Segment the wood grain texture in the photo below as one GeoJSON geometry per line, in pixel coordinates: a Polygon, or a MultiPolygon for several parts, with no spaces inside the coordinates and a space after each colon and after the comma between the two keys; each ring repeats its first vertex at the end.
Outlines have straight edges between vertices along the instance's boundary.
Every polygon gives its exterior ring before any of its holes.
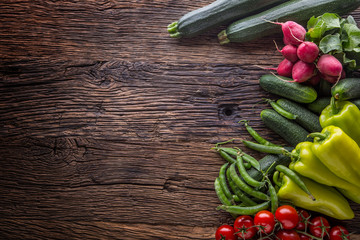
{"type": "MultiPolygon", "coordinates": [[[[252,126],[274,143],[285,143],[264,126],[259,117],[260,111],[267,107],[260,98],[271,96],[259,88],[258,79],[265,72],[254,65],[273,66],[282,58],[274,49],[272,38],[281,42],[281,36],[275,35],[250,43],[220,46],[215,36],[221,27],[194,39],[176,40],[168,37],[165,26],[191,10],[206,5],[209,1],[136,0],[126,1],[49,1],[4,0],[0,5],[0,165],[0,239],[212,239],[217,226],[231,221],[230,215],[214,210],[219,203],[213,189],[213,182],[223,161],[211,148],[214,143],[232,138],[250,138],[238,121],[242,119],[251,120],[252,126]]],[[[355,220],[344,222],[353,232],[360,229],[360,207],[352,204],[357,213],[355,220]]],[[[360,8],[352,14],[360,22],[360,8]]],[[[264,155],[249,151],[258,159],[264,155]]],[[[355,234],[352,239],[360,239],[359,234],[355,234]]],[[[243,146],[236,140],[236,146],[243,146]]]]}

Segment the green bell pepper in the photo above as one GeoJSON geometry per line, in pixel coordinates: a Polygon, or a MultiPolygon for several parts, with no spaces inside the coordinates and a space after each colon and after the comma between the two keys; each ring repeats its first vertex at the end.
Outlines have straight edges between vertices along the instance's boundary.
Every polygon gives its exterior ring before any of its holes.
{"type": "Polygon", "coordinates": [[[334,126],[328,126],[323,129],[321,133],[311,133],[310,136],[314,138],[314,143],[312,146],[312,151],[323,164],[332,172],[339,177],[353,184],[358,187],[360,187],[360,149],[356,142],[344,132],[341,128],[334,126]]]}
{"type": "Polygon", "coordinates": [[[349,199],[355,202],[360,204],[360,188],[350,183],[339,177],[329,170],[316,156],[312,151],[313,143],[311,142],[303,142],[298,144],[291,154],[292,163],[290,163],[289,168],[293,170],[303,176],[311,179],[319,183],[329,186],[335,187],[349,199]]]}
{"type": "Polygon", "coordinates": [[[331,125],[336,126],[340,128],[353,139],[357,142],[358,146],[360,146],[360,123],[359,125],[360,117],[360,111],[358,107],[354,104],[348,101],[337,101],[333,98],[331,98],[331,102],[322,112],[319,118],[320,124],[323,128],[331,125]]]}
{"type": "Polygon", "coordinates": [[[282,185],[278,192],[278,196],[280,200],[291,201],[295,206],[320,213],[341,220],[350,219],[354,218],[354,213],[351,208],[348,202],[337,190],[332,187],[321,184],[307,178],[301,177],[303,181],[312,193],[316,199],[315,201],[309,198],[307,194],[293,181],[288,177],[284,176],[282,180],[282,185]]]}

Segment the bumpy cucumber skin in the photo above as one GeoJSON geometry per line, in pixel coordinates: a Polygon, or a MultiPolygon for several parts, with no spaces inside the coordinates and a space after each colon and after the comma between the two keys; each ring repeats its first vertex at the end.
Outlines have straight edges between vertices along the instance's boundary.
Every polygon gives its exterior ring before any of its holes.
{"type": "Polygon", "coordinates": [[[346,78],[341,80],[332,88],[331,92],[332,96],[336,99],[341,101],[360,98],[360,78],[346,78]]]}
{"type": "Polygon", "coordinates": [[[324,108],[325,109],[330,103],[330,97],[320,97],[322,98],[318,98],[313,102],[308,104],[307,107],[309,110],[317,114],[318,115],[320,115],[324,108]]]}
{"type": "Polygon", "coordinates": [[[205,32],[210,29],[246,17],[272,7],[281,3],[286,0],[217,0],[208,5],[190,12],[181,17],[177,23],[177,31],[179,34],[172,33],[178,38],[185,37],[193,37],[200,34],[205,32]]]}
{"type": "MultiPolygon", "coordinates": [[[[259,160],[261,170],[264,172],[267,172],[270,177],[275,171],[275,167],[278,165],[286,165],[290,164],[291,160],[290,157],[282,155],[277,155],[269,154],[259,160]]],[[[260,172],[254,168],[251,168],[248,172],[251,177],[258,181],[260,181],[263,177],[263,173],[260,172]]]]}
{"type": "Polygon", "coordinates": [[[346,14],[356,9],[360,6],[360,0],[292,0],[260,13],[237,21],[228,26],[226,30],[226,35],[230,43],[231,42],[246,42],[272,34],[276,32],[281,32],[281,27],[267,21],[273,21],[284,22],[290,20],[302,24],[306,24],[310,17],[322,15],[325,12],[336,13],[340,15],[346,14]]]}
{"type": "Polygon", "coordinates": [[[282,108],[296,116],[295,122],[296,122],[310,132],[321,132],[322,128],[320,124],[318,115],[315,114],[301,105],[286,99],[278,99],[277,102],[282,108]]]}
{"type": "Polygon", "coordinates": [[[262,120],[267,127],[271,129],[279,135],[287,142],[292,146],[294,147],[299,143],[301,142],[311,140],[307,137],[309,133],[309,132],[295,122],[290,120],[283,117],[275,111],[271,109],[266,109],[262,111],[260,115],[262,120]]]}
{"type": "Polygon", "coordinates": [[[292,82],[290,81],[294,81],[290,78],[275,76],[271,74],[267,74],[269,75],[264,75],[260,77],[259,83],[262,88],[266,91],[294,101],[300,103],[310,103],[317,99],[317,92],[313,87],[304,85],[299,83],[292,82]]]}

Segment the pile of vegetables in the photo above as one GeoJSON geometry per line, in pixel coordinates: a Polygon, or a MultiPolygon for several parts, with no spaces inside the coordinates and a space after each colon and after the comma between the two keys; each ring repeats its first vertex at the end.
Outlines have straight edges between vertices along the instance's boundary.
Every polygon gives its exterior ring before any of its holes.
{"type": "Polygon", "coordinates": [[[236,1],[218,0],[209,5],[189,13],[167,27],[172,38],[194,37],[212,28],[231,23],[227,28],[218,34],[220,44],[250,41],[282,30],[284,47],[280,50],[276,47],[284,58],[275,69],[276,73],[261,76],[259,83],[263,90],[270,92],[279,99],[264,99],[272,107],[262,110],[260,117],[264,124],[284,139],[287,145],[282,146],[271,143],[254,130],[246,120],[241,121],[255,142],[242,140],[242,144],[247,148],[268,154],[259,161],[240,148],[223,146],[231,141],[216,144],[214,148],[226,162],[220,169],[219,175],[214,182],[215,191],[222,204],[217,209],[230,213],[235,220],[233,224],[220,226],[215,235],[217,240],[248,239],[349,239],[349,233],[344,226],[331,226],[326,216],[340,220],[352,219],[354,215],[348,200],[360,204],[360,79],[352,76],[354,71],[360,68],[360,31],[352,15],[345,18],[339,17],[360,7],[360,0],[300,0],[280,1],[248,0],[236,1]],[[302,26],[307,22],[306,29],[302,26]]]}

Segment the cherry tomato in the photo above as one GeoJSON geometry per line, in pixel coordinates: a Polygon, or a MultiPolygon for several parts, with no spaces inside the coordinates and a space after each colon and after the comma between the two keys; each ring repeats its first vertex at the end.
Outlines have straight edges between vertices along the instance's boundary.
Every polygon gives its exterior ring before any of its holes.
{"type": "Polygon", "coordinates": [[[234,228],[232,226],[228,225],[222,225],[216,230],[215,237],[216,240],[237,240],[237,238],[235,234],[234,228]]]}
{"type": "Polygon", "coordinates": [[[300,240],[312,240],[312,238],[304,234],[300,233],[298,233],[298,234],[300,238],[300,240]]]}
{"type": "Polygon", "coordinates": [[[275,220],[274,216],[270,211],[266,210],[262,210],[257,213],[254,218],[254,224],[258,226],[256,226],[257,230],[259,230],[263,233],[269,234],[273,231],[275,224],[275,220]]]}
{"type": "Polygon", "coordinates": [[[276,234],[277,239],[282,240],[300,240],[300,236],[299,235],[295,230],[290,230],[283,229],[279,230],[276,234]]]}
{"type": "Polygon", "coordinates": [[[305,231],[305,229],[307,229],[308,222],[310,217],[310,215],[307,211],[303,210],[300,210],[298,213],[298,214],[300,218],[300,220],[297,226],[296,227],[297,230],[305,231]]]}
{"type": "Polygon", "coordinates": [[[327,219],[323,217],[319,216],[320,217],[316,217],[311,220],[309,229],[311,234],[315,236],[316,237],[322,238],[325,236],[327,236],[330,230],[330,225],[327,219]]]}
{"type": "Polygon", "coordinates": [[[237,217],[234,223],[234,229],[237,236],[242,239],[250,239],[255,236],[256,232],[256,228],[254,225],[253,218],[250,216],[245,215],[237,217]]]}
{"type": "Polygon", "coordinates": [[[329,234],[330,236],[330,240],[341,240],[350,239],[348,230],[345,227],[341,226],[336,226],[332,227],[329,234]]]}
{"type": "Polygon", "coordinates": [[[277,220],[281,223],[283,229],[292,229],[296,227],[298,225],[299,221],[299,216],[296,210],[296,209],[289,205],[282,205],[284,206],[280,206],[275,212],[275,216],[277,220]]]}

